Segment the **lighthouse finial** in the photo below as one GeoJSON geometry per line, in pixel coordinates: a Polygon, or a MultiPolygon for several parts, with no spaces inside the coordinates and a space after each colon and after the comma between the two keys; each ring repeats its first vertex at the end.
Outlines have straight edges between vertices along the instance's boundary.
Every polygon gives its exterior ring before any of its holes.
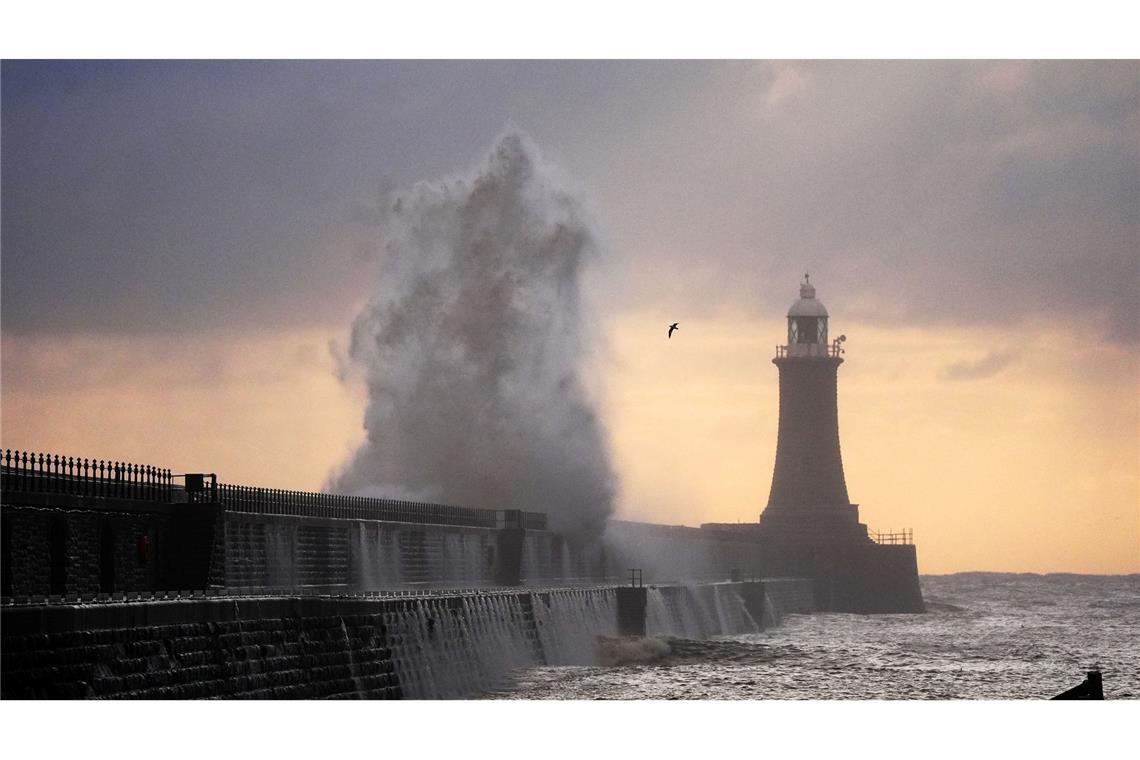
{"type": "Polygon", "coordinates": [[[801,284],[800,289],[800,294],[801,298],[815,298],[815,288],[810,282],[810,274],[805,272],[804,276],[804,280],[801,284]]]}

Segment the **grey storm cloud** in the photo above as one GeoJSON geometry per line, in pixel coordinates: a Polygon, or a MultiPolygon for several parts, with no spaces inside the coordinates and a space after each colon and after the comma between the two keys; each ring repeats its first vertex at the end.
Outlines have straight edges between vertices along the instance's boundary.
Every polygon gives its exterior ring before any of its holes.
{"type": "Polygon", "coordinates": [[[401,185],[463,165],[508,124],[517,124],[588,190],[614,263],[602,286],[608,310],[655,306],[694,316],[732,307],[773,317],[786,308],[789,285],[811,270],[835,315],[905,325],[994,325],[1010,329],[1033,320],[1078,326],[1090,339],[1135,345],[1140,337],[1140,140],[1140,64],[1134,61],[690,62],[3,62],[3,325],[13,332],[166,332],[220,327],[347,324],[368,293],[371,229],[354,211],[371,204],[384,180],[401,185]]]}
{"type": "Polygon", "coordinates": [[[957,362],[946,367],[942,374],[945,379],[952,380],[973,380],[989,378],[998,374],[1012,363],[1016,358],[1014,352],[996,351],[989,353],[977,360],[957,362]]]}
{"type": "MultiPolygon", "coordinates": [[[[836,316],[854,316],[886,325],[985,324],[1008,329],[1029,318],[1077,323],[1090,338],[1132,344],[1138,339],[1140,187],[1138,65],[1134,62],[783,62],[727,66],[717,86],[690,104],[692,112],[712,114],[682,136],[686,149],[669,150],[673,183],[659,181],[655,193],[641,193],[630,217],[646,220],[642,230],[684,264],[685,278],[671,277],[677,267],[662,267],[660,290],[668,300],[707,305],[734,302],[773,316],[786,306],[788,286],[806,269],[816,276],[836,316]]],[[[647,147],[659,145],[652,133],[644,136],[647,147]]]]}

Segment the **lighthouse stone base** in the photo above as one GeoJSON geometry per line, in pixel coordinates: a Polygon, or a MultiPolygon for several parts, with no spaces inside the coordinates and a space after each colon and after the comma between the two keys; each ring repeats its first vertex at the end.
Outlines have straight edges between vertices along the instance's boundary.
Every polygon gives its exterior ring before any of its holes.
{"type": "Polygon", "coordinates": [[[867,537],[865,525],[858,524],[862,537],[846,532],[832,540],[823,539],[817,532],[814,539],[806,537],[807,530],[791,530],[776,532],[758,524],[705,524],[700,527],[705,530],[748,534],[755,543],[757,554],[755,566],[764,577],[808,577],[814,580],[816,607],[822,611],[868,614],[926,612],[918,576],[916,548],[913,544],[879,544],[867,537]]]}

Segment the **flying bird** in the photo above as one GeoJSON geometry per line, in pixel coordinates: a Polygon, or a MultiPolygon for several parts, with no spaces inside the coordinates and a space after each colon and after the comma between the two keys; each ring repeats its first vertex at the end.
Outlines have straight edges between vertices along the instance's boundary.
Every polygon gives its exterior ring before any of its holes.
{"type": "Polygon", "coordinates": [[[667,338],[671,338],[672,332],[679,328],[678,323],[673,323],[669,326],[667,338]]]}

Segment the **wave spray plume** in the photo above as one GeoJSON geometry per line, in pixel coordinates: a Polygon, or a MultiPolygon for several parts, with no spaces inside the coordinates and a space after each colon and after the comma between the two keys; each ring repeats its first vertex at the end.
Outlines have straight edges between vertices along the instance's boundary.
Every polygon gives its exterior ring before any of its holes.
{"type": "Polygon", "coordinates": [[[492,508],[513,508],[548,512],[552,528],[580,541],[599,536],[611,510],[615,484],[604,430],[581,383],[580,368],[584,357],[582,271],[597,252],[596,238],[577,198],[561,188],[528,141],[514,132],[501,136],[485,163],[469,177],[422,183],[384,197],[379,214],[384,259],[378,290],[354,321],[348,355],[350,370],[360,372],[367,386],[366,441],[328,483],[330,490],[492,508]]]}

